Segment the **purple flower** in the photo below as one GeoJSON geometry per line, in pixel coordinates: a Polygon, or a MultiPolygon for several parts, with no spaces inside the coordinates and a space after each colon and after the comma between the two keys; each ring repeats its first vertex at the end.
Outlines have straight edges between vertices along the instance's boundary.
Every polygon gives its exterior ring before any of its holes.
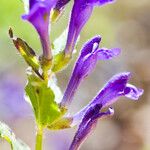
{"type": "Polygon", "coordinates": [[[114,110],[110,108],[109,109],[107,112],[100,112],[101,106],[102,105],[95,105],[93,106],[89,109],[88,110],[84,116],[80,125],[79,126],[79,127],[75,135],[71,145],[69,149],[70,150],[75,150],[79,149],[81,145],[87,137],[93,130],[96,126],[98,121],[98,119],[108,116],[112,115],[114,114],[114,110]]]}
{"type": "Polygon", "coordinates": [[[110,108],[107,112],[101,112],[101,109],[107,106],[109,106],[116,102],[119,97],[121,96],[125,96],[131,99],[136,100],[143,94],[143,90],[141,89],[139,89],[134,86],[127,83],[129,79],[130,75],[130,73],[126,72],[124,73],[118,74],[111,78],[108,82],[91,102],[84,108],[79,112],[73,116],[73,119],[72,126],[76,125],[80,122],[81,122],[78,129],[77,133],[76,133],[70,148],[70,150],[77,150],[81,144],[87,137],[95,127],[99,118],[101,118],[105,116],[112,115],[114,111],[110,108]]]}
{"type": "Polygon", "coordinates": [[[120,96],[124,96],[134,100],[138,100],[139,97],[143,94],[143,90],[141,89],[139,89],[132,85],[127,83],[130,77],[130,73],[129,72],[125,72],[116,75],[111,78],[107,83],[100,91],[94,99],[85,107],[79,112],[78,113],[74,115],[74,119],[73,124],[75,124],[81,120],[87,110],[92,106],[98,104],[102,105],[102,108],[106,107],[113,104],[113,103],[117,101],[120,96]]]}
{"type": "MultiPolygon", "coordinates": [[[[96,97],[86,106],[83,109],[72,116],[67,116],[63,118],[50,127],[50,129],[59,129],[70,128],[75,126],[79,124],[79,127],[77,131],[70,147],[69,150],[78,150],[81,145],[88,136],[93,130],[96,126],[98,122],[98,119],[102,119],[103,118],[114,114],[114,110],[110,107],[107,112],[102,112],[102,109],[107,107],[111,105],[117,101],[119,97],[124,96],[133,100],[138,100],[139,98],[143,93],[143,89],[136,88],[135,86],[128,83],[128,81],[130,78],[130,73],[128,72],[123,72],[112,77],[107,83],[98,93],[96,97]]],[[[79,58],[82,56],[83,52],[81,52],[81,54],[79,58]]]]}
{"type": "Polygon", "coordinates": [[[64,107],[70,104],[74,95],[74,94],[82,80],[90,74],[95,67],[98,60],[105,60],[110,59],[116,56],[120,53],[120,49],[116,48],[112,49],[103,48],[99,48],[99,44],[101,40],[101,38],[100,36],[96,36],[87,42],[84,46],[81,51],[81,53],[76,63],[71,77],[66,90],[64,94],[63,99],[61,103],[61,106],[64,107]]]}
{"type": "Polygon", "coordinates": [[[71,56],[73,50],[78,37],[81,30],[85,24],[88,20],[92,13],[94,6],[103,6],[105,4],[111,3],[115,1],[113,0],[74,0],[74,4],[72,10],[69,26],[68,36],[66,45],[65,50],[66,57],[67,55],[71,56]]]}
{"type": "Polygon", "coordinates": [[[48,59],[51,59],[52,57],[51,51],[50,49],[49,32],[49,25],[50,19],[49,21],[50,16],[50,12],[53,7],[55,6],[57,1],[55,0],[30,0],[29,3],[29,13],[22,16],[23,19],[27,20],[34,26],[38,33],[39,34],[43,49],[43,56],[48,59]]]}

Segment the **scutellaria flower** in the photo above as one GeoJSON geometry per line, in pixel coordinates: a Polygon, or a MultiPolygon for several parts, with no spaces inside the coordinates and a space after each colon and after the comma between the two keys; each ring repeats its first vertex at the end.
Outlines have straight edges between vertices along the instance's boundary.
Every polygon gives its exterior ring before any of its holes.
{"type": "Polygon", "coordinates": [[[114,111],[113,109],[109,108],[109,110],[105,112],[100,112],[101,106],[102,105],[96,105],[94,106],[89,109],[88,110],[84,116],[84,117],[81,122],[77,131],[70,147],[69,150],[75,150],[79,149],[81,145],[87,137],[92,131],[95,128],[98,121],[98,119],[112,115],[113,115],[114,111]]]}
{"type": "Polygon", "coordinates": [[[101,109],[111,105],[117,101],[119,97],[124,96],[133,100],[138,100],[139,97],[143,94],[143,90],[135,87],[135,86],[128,83],[128,81],[130,77],[130,73],[128,72],[123,72],[112,77],[107,83],[98,93],[96,97],[86,106],[80,111],[77,113],[75,115],[66,117],[65,119],[71,120],[70,127],[71,127],[75,126],[79,124],[79,127],[76,133],[72,143],[70,147],[70,150],[75,150],[79,149],[79,148],[83,142],[96,126],[98,120],[104,117],[110,116],[114,114],[114,110],[110,107],[106,112],[101,111],[103,110],[101,109]]]}
{"type": "MultiPolygon", "coordinates": [[[[92,131],[95,127],[99,119],[103,118],[104,117],[110,116],[114,114],[113,108],[109,108],[109,110],[105,112],[101,111],[103,110],[101,109],[111,105],[117,101],[119,97],[124,96],[133,100],[138,100],[139,97],[143,94],[143,90],[135,87],[135,86],[128,83],[128,81],[130,77],[130,73],[128,72],[123,72],[112,77],[107,83],[98,93],[96,97],[86,106],[80,111],[74,115],[72,116],[68,116],[61,119],[57,122],[49,127],[51,129],[57,130],[58,129],[70,128],[75,126],[79,124],[79,127],[76,134],[70,147],[70,150],[75,150],[79,149],[79,148],[83,142],[92,131]]],[[[76,91],[80,84],[83,80],[86,77],[92,72],[95,67],[98,60],[105,60],[110,59],[116,56],[120,53],[120,49],[118,48],[109,49],[105,48],[99,48],[99,44],[101,40],[101,36],[96,36],[87,42],[83,47],[80,54],[78,59],[77,60],[70,79],[61,102],[60,101],[60,106],[63,108],[68,109],[68,108],[72,101],[76,91]]]]}
{"type": "Polygon", "coordinates": [[[96,105],[101,105],[101,108],[103,108],[111,105],[118,100],[119,97],[124,96],[133,100],[138,100],[139,97],[143,94],[143,90],[136,87],[128,83],[128,79],[129,80],[131,75],[130,74],[129,72],[124,72],[119,74],[118,74],[112,77],[107,83],[98,93],[96,97],[85,107],[79,112],[78,113],[74,115],[74,123],[72,124],[76,124],[76,122],[80,121],[84,115],[87,110],[96,105]]]}
{"type": "Polygon", "coordinates": [[[22,18],[29,21],[35,28],[37,31],[40,37],[41,42],[43,50],[43,56],[47,59],[52,59],[52,56],[50,48],[49,32],[50,18],[50,12],[52,8],[56,5],[57,0],[29,0],[29,10],[28,14],[23,15],[22,18]]]}
{"type": "Polygon", "coordinates": [[[68,85],[63,97],[61,104],[62,107],[64,107],[69,104],[71,103],[73,96],[77,88],[83,79],[89,75],[95,67],[98,60],[105,60],[110,59],[116,56],[120,53],[120,49],[118,48],[109,49],[105,48],[99,48],[99,44],[101,40],[101,38],[100,36],[96,36],[87,42],[82,49],[79,57],[76,63],[72,74],[68,85]]]}
{"type": "Polygon", "coordinates": [[[70,19],[68,35],[67,41],[65,49],[65,54],[70,56],[71,55],[78,37],[84,25],[85,25],[92,13],[94,6],[102,6],[106,4],[108,4],[114,2],[114,0],[74,0],[74,4],[72,10],[70,19]]]}

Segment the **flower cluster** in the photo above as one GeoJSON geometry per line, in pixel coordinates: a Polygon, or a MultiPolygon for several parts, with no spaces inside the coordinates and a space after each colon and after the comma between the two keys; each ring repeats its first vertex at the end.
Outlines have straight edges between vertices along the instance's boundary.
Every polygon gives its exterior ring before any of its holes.
{"type": "MultiPolygon", "coordinates": [[[[143,94],[143,90],[135,87],[135,86],[128,83],[130,76],[130,72],[123,72],[112,77],[107,83],[98,93],[94,99],[86,106],[83,109],[72,116],[66,115],[69,107],[78,88],[81,83],[93,70],[99,60],[106,60],[111,59],[119,55],[121,49],[117,48],[108,49],[99,47],[101,40],[101,36],[96,36],[89,40],[83,47],[76,62],[66,89],[63,96],[59,96],[60,90],[56,83],[56,78],[55,74],[67,66],[71,59],[80,33],[82,29],[90,17],[95,6],[101,6],[115,2],[112,0],[74,0],[69,22],[68,29],[66,36],[65,46],[62,46],[56,53],[55,42],[50,41],[49,34],[50,36],[50,28],[51,22],[56,20],[70,0],[29,0],[29,7],[27,13],[22,16],[23,19],[29,21],[35,28],[39,35],[43,51],[42,55],[38,57],[35,52],[26,42],[19,38],[15,38],[13,35],[12,29],[10,29],[9,34],[18,50],[30,67],[27,72],[28,76],[28,82],[25,89],[26,93],[26,98],[32,105],[38,127],[39,135],[45,127],[51,130],[59,130],[79,125],[79,126],[69,150],[77,150],[83,142],[95,127],[98,122],[98,120],[104,117],[110,116],[114,114],[114,110],[110,106],[120,98],[118,97],[124,96],[136,101],[143,94]],[[102,109],[109,106],[107,112],[103,112],[102,109]]],[[[59,44],[64,45],[62,38],[58,38],[59,44]]]]}

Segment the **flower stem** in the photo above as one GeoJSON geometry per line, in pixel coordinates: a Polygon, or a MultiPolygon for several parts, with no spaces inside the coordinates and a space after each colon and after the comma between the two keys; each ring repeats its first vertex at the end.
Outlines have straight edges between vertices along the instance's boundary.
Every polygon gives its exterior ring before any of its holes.
{"type": "Polygon", "coordinates": [[[37,131],[36,138],[36,145],[35,150],[42,150],[42,146],[43,136],[43,129],[39,127],[37,131]]]}

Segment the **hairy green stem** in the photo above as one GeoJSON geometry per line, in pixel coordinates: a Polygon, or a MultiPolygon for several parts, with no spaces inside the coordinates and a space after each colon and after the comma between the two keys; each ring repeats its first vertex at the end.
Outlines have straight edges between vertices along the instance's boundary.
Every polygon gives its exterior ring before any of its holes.
{"type": "Polygon", "coordinates": [[[36,139],[36,143],[35,150],[42,150],[42,146],[43,136],[43,129],[42,128],[38,128],[37,130],[36,139]]]}

